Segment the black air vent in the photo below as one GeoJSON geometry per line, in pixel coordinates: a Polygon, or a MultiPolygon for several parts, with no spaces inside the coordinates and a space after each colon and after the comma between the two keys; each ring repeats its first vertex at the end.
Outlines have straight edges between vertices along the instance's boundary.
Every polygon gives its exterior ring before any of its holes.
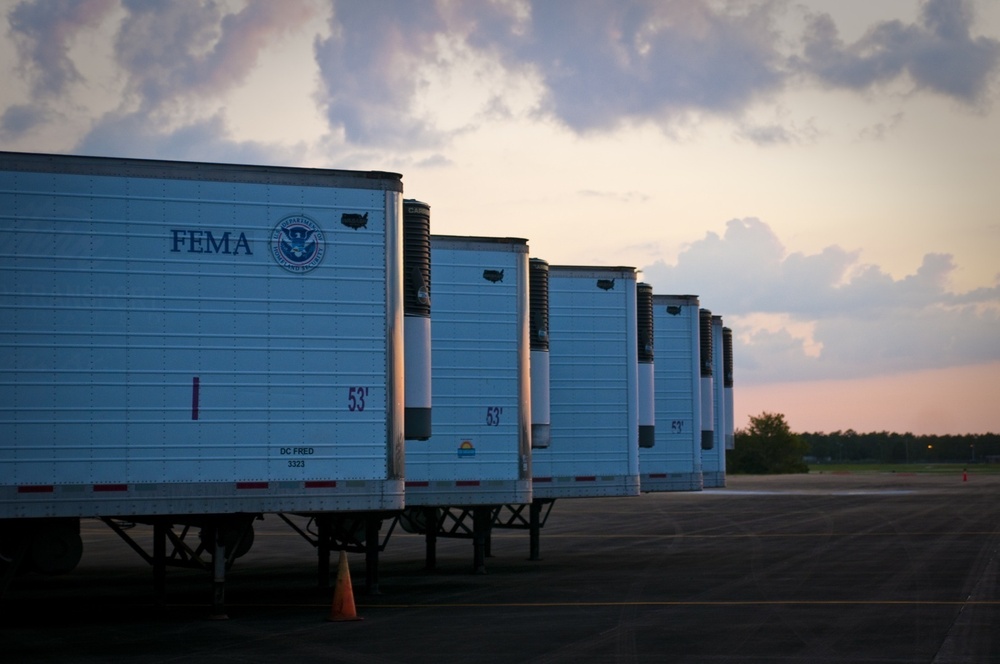
{"type": "Polygon", "coordinates": [[[702,308],[699,312],[700,317],[699,321],[700,351],[700,375],[703,377],[710,377],[714,374],[712,369],[713,365],[712,322],[712,316],[711,311],[702,308]]]}
{"type": "Polygon", "coordinates": [[[549,350],[548,326],[549,312],[549,265],[545,260],[531,258],[529,264],[529,312],[530,350],[549,350]]]}
{"type": "Polygon", "coordinates": [[[404,314],[409,315],[429,316],[431,304],[430,295],[431,274],[430,227],[430,205],[416,200],[404,200],[403,230],[404,266],[404,314]]]}
{"type": "Polygon", "coordinates": [[[733,388],[733,345],[732,330],[725,326],[722,331],[723,337],[723,370],[724,374],[723,378],[724,384],[724,388],[733,388]]]}
{"type": "Polygon", "coordinates": [[[638,335],[638,362],[643,363],[653,363],[653,334],[654,330],[653,313],[653,290],[650,284],[638,283],[636,287],[638,335]]]}

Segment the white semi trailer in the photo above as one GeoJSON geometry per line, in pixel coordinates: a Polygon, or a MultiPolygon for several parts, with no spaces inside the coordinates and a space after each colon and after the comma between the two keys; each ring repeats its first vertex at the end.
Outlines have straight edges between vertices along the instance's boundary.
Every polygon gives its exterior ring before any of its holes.
{"type": "Polygon", "coordinates": [[[404,528],[426,536],[428,569],[435,566],[437,537],[472,538],[474,570],[484,572],[490,522],[497,505],[531,503],[531,421],[530,417],[528,247],[525,239],[434,235],[431,239],[431,293],[434,315],[431,369],[435,419],[434,433],[428,440],[408,443],[406,453],[406,510],[401,522],[404,528]]]}
{"type": "Polygon", "coordinates": [[[250,520],[263,513],[397,510],[403,507],[404,436],[402,176],[390,173],[13,153],[0,153],[0,548],[8,561],[5,579],[17,563],[43,571],[71,570],[80,556],[79,518],[91,517],[153,524],[157,531],[151,563],[162,569],[164,541],[173,525],[201,527],[218,583],[223,565],[249,546],[250,520]]]}
{"type": "Polygon", "coordinates": [[[640,450],[655,447],[655,385],[653,288],[650,284],[639,282],[636,287],[637,346],[638,368],[638,388],[639,416],[638,439],[640,450]]]}
{"type": "Polygon", "coordinates": [[[655,373],[655,446],[639,449],[639,458],[641,489],[645,492],[672,491],[697,491],[703,489],[701,437],[701,398],[699,356],[699,298],[693,295],[671,295],[653,294],[654,345],[656,350],[655,373]]]}
{"type": "Polygon", "coordinates": [[[636,302],[636,269],[629,267],[559,266],[549,268],[549,303],[551,442],[547,448],[533,450],[533,499],[637,495],[639,491],[639,374],[636,302]]]}
{"type": "Polygon", "coordinates": [[[734,381],[733,376],[733,332],[731,328],[723,327],[722,331],[723,345],[723,372],[724,402],[726,417],[725,444],[726,449],[735,449],[734,395],[733,390],[734,381]]]}
{"type": "Polygon", "coordinates": [[[699,313],[699,342],[700,388],[701,438],[701,445],[703,452],[713,449],[715,445],[714,385],[714,376],[712,322],[712,311],[702,308],[699,313]]]}
{"type": "Polygon", "coordinates": [[[728,418],[732,417],[726,410],[726,391],[724,379],[723,322],[721,316],[713,315],[711,319],[712,331],[712,344],[713,382],[712,393],[714,422],[713,426],[714,444],[712,449],[702,451],[702,464],[705,488],[718,488],[726,486],[726,433],[729,429],[728,418]]]}
{"type": "MultiPolygon", "coordinates": [[[[540,532],[558,498],[638,495],[639,491],[638,452],[641,440],[646,446],[654,444],[653,425],[651,312],[637,313],[636,269],[631,267],[551,266],[539,259],[530,259],[531,408],[532,432],[545,436],[542,445],[532,444],[532,502],[502,505],[494,517],[493,528],[529,530],[529,559],[540,559],[540,532]],[[642,372],[638,347],[644,347],[641,360],[651,371],[642,372]],[[644,395],[650,400],[644,409],[640,402],[644,395]]],[[[651,304],[651,298],[641,297],[644,302],[651,304]]]]}

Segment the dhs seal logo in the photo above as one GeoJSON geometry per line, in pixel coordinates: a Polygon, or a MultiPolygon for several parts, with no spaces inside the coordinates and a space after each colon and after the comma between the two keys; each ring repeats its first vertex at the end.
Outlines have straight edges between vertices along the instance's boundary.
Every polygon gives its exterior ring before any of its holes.
{"type": "Polygon", "coordinates": [[[270,247],[273,258],[281,266],[290,272],[305,273],[315,269],[322,261],[326,250],[323,232],[313,220],[303,215],[292,215],[281,220],[271,233],[270,247]]]}

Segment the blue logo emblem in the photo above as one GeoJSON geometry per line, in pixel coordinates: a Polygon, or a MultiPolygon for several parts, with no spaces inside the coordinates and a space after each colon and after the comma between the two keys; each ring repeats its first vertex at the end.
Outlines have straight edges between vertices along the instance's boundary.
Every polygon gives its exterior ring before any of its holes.
{"type": "Polygon", "coordinates": [[[325,239],[322,231],[316,222],[303,215],[292,215],[281,220],[272,232],[270,242],[271,253],[275,261],[286,270],[297,273],[309,272],[320,264],[325,254],[325,239]]]}

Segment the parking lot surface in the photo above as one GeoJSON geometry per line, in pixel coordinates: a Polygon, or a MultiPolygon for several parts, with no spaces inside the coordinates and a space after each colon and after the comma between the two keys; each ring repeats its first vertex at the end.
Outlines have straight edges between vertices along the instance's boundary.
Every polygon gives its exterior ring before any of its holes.
{"type": "Polygon", "coordinates": [[[364,593],[364,557],[349,555],[359,622],[330,622],[332,589],[318,588],[315,550],[272,514],[257,523],[255,545],[229,572],[226,591],[227,620],[210,620],[210,577],[196,570],[169,570],[165,603],[155,601],[150,567],[99,521],[84,521],[85,557],[68,576],[19,576],[1,603],[3,662],[103,662],[112,659],[139,663],[319,661],[334,662],[784,662],[1000,662],[1000,559],[1000,475],[970,472],[964,482],[960,474],[864,473],[766,477],[729,476],[727,488],[693,493],[657,493],[631,498],[559,499],[541,533],[541,560],[528,560],[528,535],[525,531],[494,530],[486,574],[473,574],[471,541],[439,539],[436,571],[424,570],[424,538],[396,529],[381,557],[379,594],[364,593]]]}

